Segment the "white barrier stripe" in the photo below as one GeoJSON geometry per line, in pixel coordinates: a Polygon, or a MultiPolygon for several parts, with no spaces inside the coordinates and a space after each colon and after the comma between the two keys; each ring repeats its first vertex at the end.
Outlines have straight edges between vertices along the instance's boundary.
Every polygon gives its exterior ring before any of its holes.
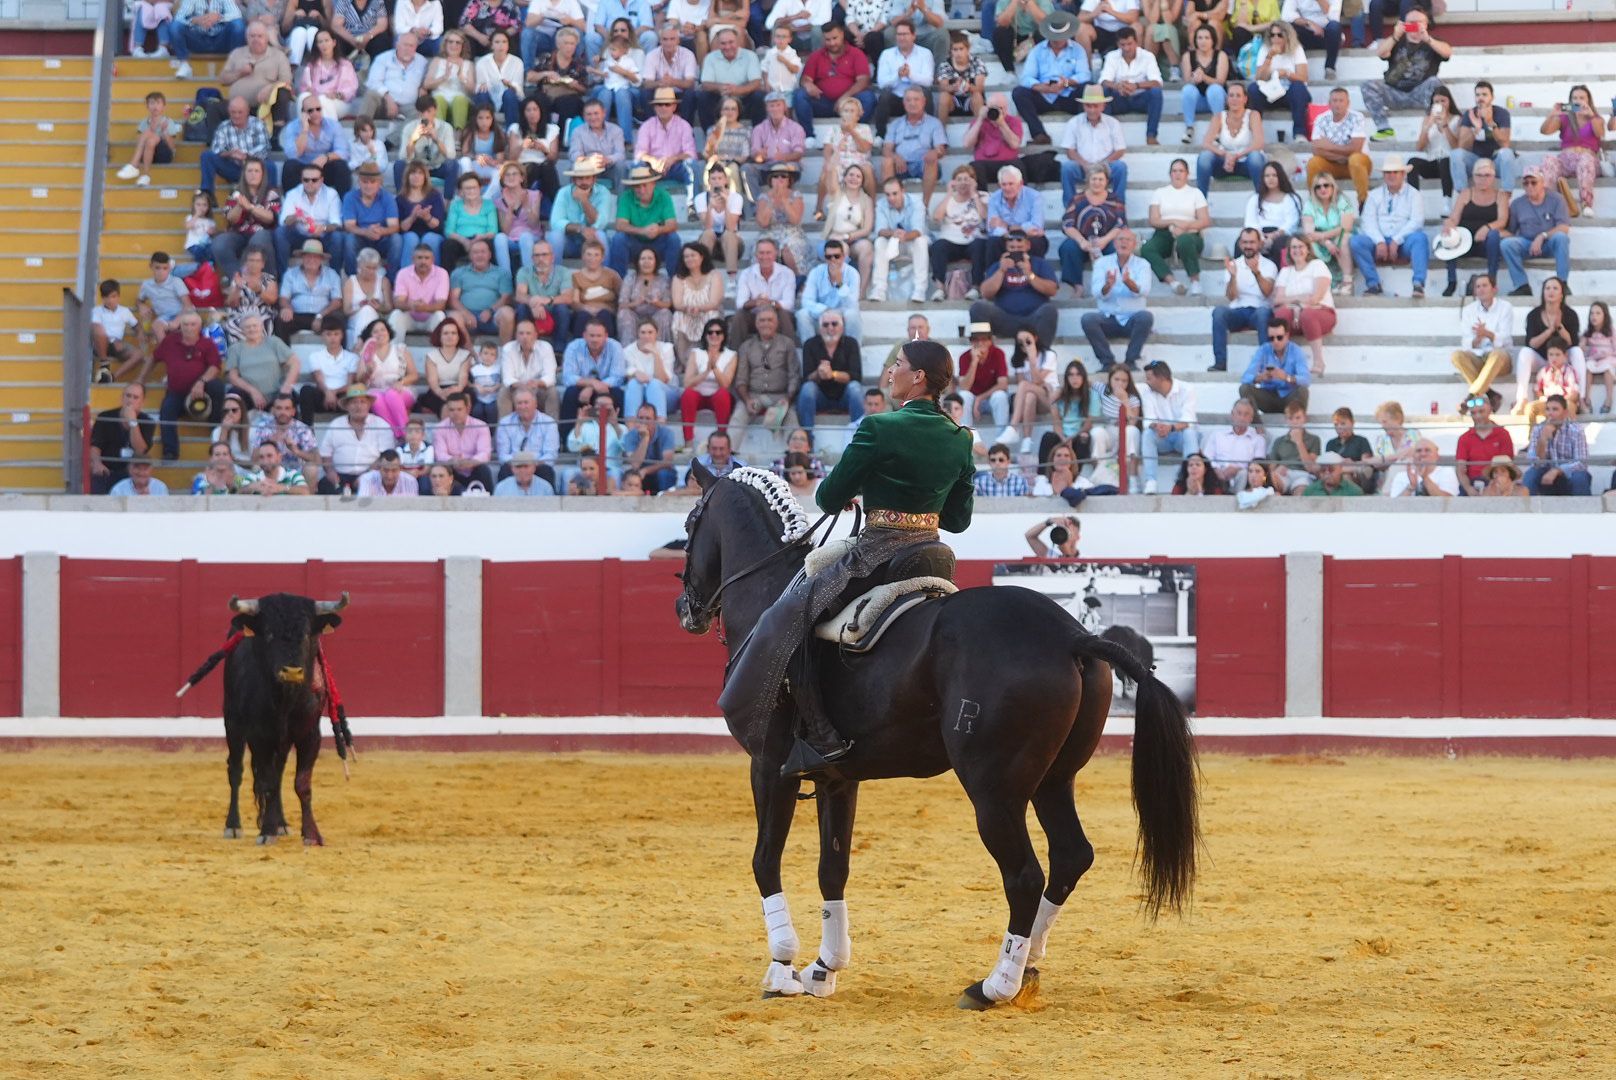
{"type": "MultiPolygon", "coordinates": [[[[1364,718],[1296,717],[1250,718],[1210,717],[1193,719],[1194,734],[1201,737],[1320,736],[1399,740],[1425,739],[1616,738],[1616,720],[1581,718],[1364,718]]],[[[356,739],[372,736],[384,737],[477,736],[729,736],[721,717],[627,716],[581,717],[350,717],[356,739]]],[[[222,721],[215,718],[31,718],[0,718],[0,739],[35,738],[151,739],[223,737],[222,721]]],[[[1133,717],[1119,716],[1108,719],[1105,735],[1132,736],[1133,717]]]]}

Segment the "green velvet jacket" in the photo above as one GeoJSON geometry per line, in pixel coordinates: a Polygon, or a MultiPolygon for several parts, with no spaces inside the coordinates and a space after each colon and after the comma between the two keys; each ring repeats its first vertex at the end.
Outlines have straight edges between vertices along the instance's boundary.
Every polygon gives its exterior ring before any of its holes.
{"type": "Polygon", "coordinates": [[[865,510],[878,509],[914,513],[940,513],[940,528],[953,533],[963,532],[972,521],[975,467],[969,434],[941,412],[935,400],[911,400],[895,412],[865,415],[841,458],[816,491],[819,508],[828,512],[842,508],[854,497],[863,494],[865,510]]]}

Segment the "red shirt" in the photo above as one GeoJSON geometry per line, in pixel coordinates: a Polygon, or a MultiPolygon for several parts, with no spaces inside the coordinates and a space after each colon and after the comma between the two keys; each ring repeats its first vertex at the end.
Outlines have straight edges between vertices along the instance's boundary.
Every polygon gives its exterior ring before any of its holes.
{"type": "Polygon", "coordinates": [[[204,334],[192,345],[184,344],[179,330],[169,333],[155,350],[154,361],[165,365],[167,376],[167,387],[170,392],[185,395],[210,367],[217,368],[222,366],[218,351],[213,341],[204,334]]]}
{"type": "Polygon", "coordinates": [[[1466,466],[1467,477],[1473,481],[1482,479],[1486,469],[1494,456],[1514,457],[1514,450],[1511,436],[1505,428],[1495,424],[1486,438],[1480,437],[1473,428],[1462,433],[1458,439],[1456,457],[1461,462],[1476,462],[1466,466]]]}
{"type": "MultiPolygon", "coordinates": [[[[975,160],[991,162],[1014,162],[1020,157],[1020,151],[1009,147],[997,126],[984,120],[980,129],[975,149],[975,160]]],[[[1005,116],[1005,123],[1018,136],[1023,135],[1023,123],[1019,117],[1005,116]]]]}
{"type": "MultiPolygon", "coordinates": [[[[995,345],[991,347],[987,355],[974,370],[972,384],[967,388],[972,395],[980,396],[992,391],[999,378],[1008,378],[1007,360],[1002,350],[995,345]]],[[[970,350],[965,350],[958,359],[958,370],[963,372],[969,363],[972,355],[970,350]]]]}
{"type": "Polygon", "coordinates": [[[846,93],[860,76],[871,77],[871,69],[869,59],[862,50],[847,45],[839,57],[832,58],[826,49],[822,48],[811,53],[805,63],[801,79],[813,81],[827,99],[834,101],[846,93]]]}

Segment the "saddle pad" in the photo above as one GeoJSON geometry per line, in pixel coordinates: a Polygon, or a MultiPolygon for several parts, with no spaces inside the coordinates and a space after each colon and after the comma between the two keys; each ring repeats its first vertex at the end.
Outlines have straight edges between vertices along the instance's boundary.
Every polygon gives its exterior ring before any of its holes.
{"type": "Polygon", "coordinates": [[[811,578],[853,549],[857,541],[857,537],[847,537],[829,541],[809,552],[804,561],[804,573],[811,578]]]}
{"type": "Polygon", "coordinates": [[[817,624],[814,633],[817,638],[836,643],[849,651],[862,652],[873,648],[886,629],[903,613],[927,600],[957,592],[957,586],[941,577],[917,577],[876,587],[856,598],[834,616],[817,624]]]}

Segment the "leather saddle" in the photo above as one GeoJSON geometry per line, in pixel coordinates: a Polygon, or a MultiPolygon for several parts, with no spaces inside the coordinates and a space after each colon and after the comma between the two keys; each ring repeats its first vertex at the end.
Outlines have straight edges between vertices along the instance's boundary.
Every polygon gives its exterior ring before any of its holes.
{"type": "MultiPolygon", "coordinates": [[[[891,562],[833,615],[819,622],[814,629],[815,638],[834,643],[847,652],[864,653],[873,649],[890,626],[900,617],[927,602],[959,591],[952,581],[955,559],[951,547],[938,541],[905,553],[891,562]]],[[[809,554],[805,562],[805,571],[811,576],[843,555],[855,542],[850,538],[831,542],[809,554]]]]}

